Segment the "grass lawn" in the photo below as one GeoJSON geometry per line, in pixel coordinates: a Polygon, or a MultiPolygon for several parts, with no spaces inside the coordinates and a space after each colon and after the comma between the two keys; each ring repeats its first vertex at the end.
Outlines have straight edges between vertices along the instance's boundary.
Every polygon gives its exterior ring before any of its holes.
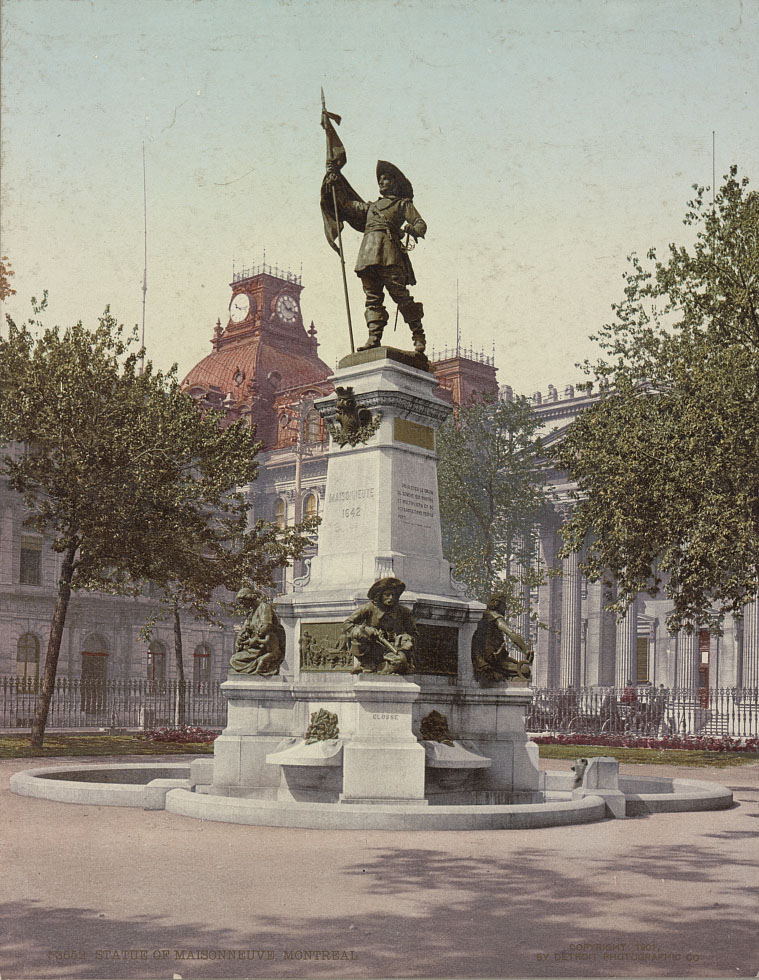
{"type": "MultiPolygon", "coordinates": [[[[44,758],[82,756],[120,756],[129,755],[150,756],[176,754],[192,755],[213,754],[213,743],[191,743],[151,742],[132,734],[113,735],[99,733],[95,734],[46,734],[42,753],[31,753],[28,734],[0,735],[0,758],[44,758]]],[[[637,748],[549,744],[539,746],[541,759],[576,759],[582,757],[611,756],[624,763],[665,764],[669,765],[730,767],[759,762],[759,755],[755,753],[701,751],[669,749],[664,750],[637,748]]]]}
{"type": "Polygon", "coordinates": [[[99,734],[53,734],[45,736],[42,752],[32,752],[29,742],[29,735],[0,735],[0,759],[19,758],[41,758],[69,756],[114,756],[133,755],[150,756],[174,754],[194,755],[213,754],[213,743],[190,743],[152,742],[135,735],[113,735],[97,733],[99,734]]]}
{"type": "Polygon", "coordinates": [[[547,744],[539,745],[540,757],[547,759],[572,759],[604,756],[613,757],[624,763],[658,764],[703,767],[710,766],[723,768],[759,762],[759,754],[753,753],[705,751],[703,750],[635,748],[595,745],[590,746],[547,744]]]}

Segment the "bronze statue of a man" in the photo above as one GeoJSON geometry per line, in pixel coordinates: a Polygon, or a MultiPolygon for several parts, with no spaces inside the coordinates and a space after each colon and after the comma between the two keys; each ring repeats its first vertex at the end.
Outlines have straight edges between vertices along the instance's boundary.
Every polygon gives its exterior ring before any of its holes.
{"type": "Polygon", "coordinates": [[[341,647],[349,649],[356,662],[353,673],[405,674],[414,671],[415,665],[413,653],[417,635],[417,628],[411,613],[399,603],[400,596],[405,589],[405,584],[397,578],[390,577],[377,580],[368,591],[369,601],[345,620],[341,636],[341,647]]]}
{"type": "Polygon", "coordinates": [[[380,194],[379,200],[367,203],[351,195],[335,170],[328,171],[325,181],[329,187],[334,185],[340,218],[364,234],[354,269],[362,282],[365,295],[365,316],[369,333],[368,341],[358,349],[367,350],[379,347],[388,316],[384,303],[384,289],[388,292],[411,331],[415,352],[424,355],[426,344],[422,324],[423,306],[413,299],[407,288],[416,284],[414,272],[403,241],[406,236],[414,240],[424,237],[427,227],[413,204],[413,187],[403,173],[391,163],[379,160],[376,171],[380,194]]]}
{"type": "Polygon", "coordinates": [[[518,680],[530,680],[534,652],[522,636],[510,629],[505,618],[506,600],[503,594],[495,593],[489,598],[486,608],[474,634],[471,648],[472,662],[475,679],[481,684],[487,685],[502,683],[511,679],[518,680]],[[520,651],[524,659],[520,660],[510,654],[520,651]]]}

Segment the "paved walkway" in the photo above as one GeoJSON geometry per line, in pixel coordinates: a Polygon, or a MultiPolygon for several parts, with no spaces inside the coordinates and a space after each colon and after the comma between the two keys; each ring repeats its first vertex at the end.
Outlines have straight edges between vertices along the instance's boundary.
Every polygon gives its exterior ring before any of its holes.
{"type": "MultiPolygon", "coordinates": [[[[139,978],[424,977],[756,977],[759,973],[757,890],[759,764],[726,769],[677,769],[654,766],[622,766],[622,771],[710,779],[733,788],[738,806],[726,811],[650,816],[583,826],[526,831],[373,833],[256,828],[190,820],[169,813],[59,804],[14,796],[7,790],[10,773],[30,766],[28,760],[0,761],[0,903],[0,974],[2,980],[139,978]]],[[[547,761],[548,768],[568,768],[570,762],[547,761]]]]}

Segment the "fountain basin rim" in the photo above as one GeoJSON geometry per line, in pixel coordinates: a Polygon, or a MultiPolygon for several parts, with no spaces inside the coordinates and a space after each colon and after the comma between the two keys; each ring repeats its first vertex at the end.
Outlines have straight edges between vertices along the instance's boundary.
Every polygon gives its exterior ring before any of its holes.
{"type": "Polygon", "coordinates": [[[606,817],[606,804],[600,797],[589,797],[579,800],[531,804],[489,805],[442,805],[431,807],[425,804],[406,803],[382,804],[352,804],[276,801],[193,793],[177,787],[166,794],[166,810],[182,816],[228,823],[296,829],[345,830],[474,830],[525,829],[600,821],[606,817]]]}
{"type": "MultiPolygon", "coordinates": [[[[291,802],[220,796],[193,792],[189,781],[191,760],[180,763],[140,763],[45,766],[12,774],[9,789],[19,795],[66,803],[162,809],[185,816],[253,825],[322,829],[518,829],[589,822],[606,818],[605,800],[592,794],[580,799],[558,799],[554,792],[547,802],[524,804],[466,804],[430,806],[406,803],[382,805],[291,802]],[[147,778],[141,783],[90,782],[61,778],[68,774],[129,771],[142,771],[147,778]],[[165,778],[162,773],[186,772],[187,778],[165,778]]],[[[734,805],[732,791],[717,783],[687,779],[661,779],[662,790],[655,792],[635,792],[636,776],[624,776],[627,815],[724,809],[734,805]]],[[[652,777],[639,777],[641,788],[651,789],[652,777]]]]}

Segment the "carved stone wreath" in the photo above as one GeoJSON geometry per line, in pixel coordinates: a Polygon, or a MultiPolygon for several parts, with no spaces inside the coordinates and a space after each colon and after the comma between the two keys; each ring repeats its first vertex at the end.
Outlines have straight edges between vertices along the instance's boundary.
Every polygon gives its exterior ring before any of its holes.
{"type": "Polygon", "coordinates": [[[433,710],[422,719],[420,726],[420,736],[422,740],[433,741],[448,745],[453,745],[453,736],[449,730],[447,716],[435,710],[433,710]]]}
{"type": "Polygon", "coordinates": [[[355,429],[347,431],[344,425],[336,425],[330,421],[325,422],[326,427],[333,440],[341,447],[348,444],[354,447],[359,444],[366,443],[378,429],[382,418],[382,413],[377,413],[373,416],[368,412],[364,413],[369,416],[369,420],[364,422],[355,429]]]}
{"type": "Polygon", "coordinates": [[[331,712],[323,708],[311,714],[309,726],[305,734],[305,744],[311,744],[320,741],[324,741],[338,738],[339,733],[338,718],[337,714],[331,712]]]}

